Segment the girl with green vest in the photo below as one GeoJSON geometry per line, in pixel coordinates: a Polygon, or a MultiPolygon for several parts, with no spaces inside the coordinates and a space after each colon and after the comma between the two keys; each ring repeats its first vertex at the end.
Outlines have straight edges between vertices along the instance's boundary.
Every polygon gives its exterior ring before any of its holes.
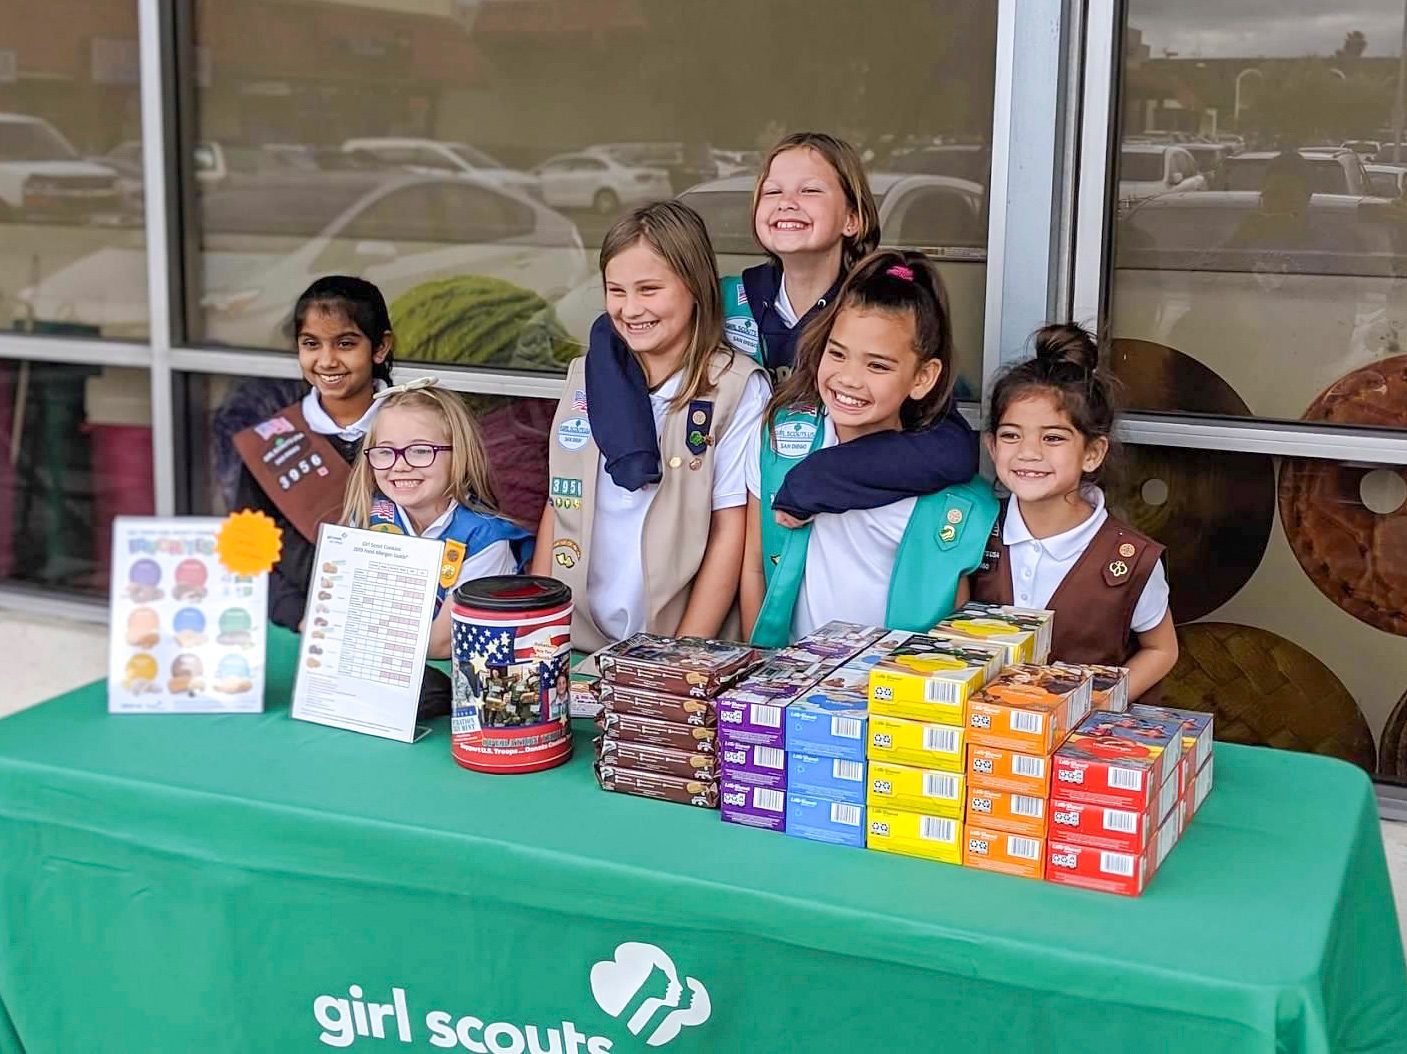
{"type": "Polygon", "coordinates": [[[748,464],[748,528],[741,589],[742,621],[754,644],[782,646],[834,618],[919,632],[928,630],[967,599],[966,576],[982,562],[985,541],[999,510],[989,484],[977,477],[921,496],[901,498],[880,507],[819,514],[801,525],[774,507],[775,496],[793,467],[826,448],[859,442],[872,458],[886,457],[883,447],[866,442],[867,437],[927,429],[948,410],[953,383],[953,339],[945,289],[935,266],[920,253],[879,250],[857,263],[834,300],[801,337],[794,371],[772,398],[748,464]]]}
{"type": "Polygon", "coordinates": [[[587,356],[571,362],[549,442],[550,493],[539,527],[533,572],[555,576],[573,588],[572,647],[591,651],[642,630],[667,635],[718,636],[736,601],[745,534],[745,461],[770,391],[762,366],[723,344],[722,311],[714,253],[701,217],[677,200],[646,205],[623,217],[606,234],[599,254],[607,310],[593,325],[587,356]]]}

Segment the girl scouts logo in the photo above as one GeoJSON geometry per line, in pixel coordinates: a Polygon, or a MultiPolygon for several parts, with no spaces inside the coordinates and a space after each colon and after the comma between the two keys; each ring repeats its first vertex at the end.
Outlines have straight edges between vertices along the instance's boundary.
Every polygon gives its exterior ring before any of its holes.
{"type": "Polygon", "coordinates": [[[739,351],[753,358],[757,357],[760,343],[756,321],[749,315],[726,318],[724,324],[725,340],[739,351]]]}
{"type": "Polygon", "coordinates": [[[816,437],[817,427],[815,421],[795,420],[780,424],[776,427],[774,437],[774,448],[781,457],[789,459],[797,459],[805,457],[810,451],[816,437]]]}
{"type": "Polygon", "coordinates": [[[585,446],[591,440],[591,430],[587,418],[575,417],[563,421],[558,427],[557,436],[559,444],[566,450],[575,451],[585,446]]]}

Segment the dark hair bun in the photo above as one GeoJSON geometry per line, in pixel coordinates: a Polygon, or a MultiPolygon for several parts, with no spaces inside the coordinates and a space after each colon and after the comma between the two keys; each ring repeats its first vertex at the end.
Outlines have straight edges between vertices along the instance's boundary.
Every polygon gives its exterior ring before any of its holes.
{"type": "Polygon", "coordinates": [[[1074,323],[1058,323],[1044,326],[1035,333],[1033,338],[1036,360],[1047,368],[1060,364],[1068,363],[1091,373],[1097,370],[1099,363],[1099,353],[1097,343],[1089,332],[1074,323]]]}

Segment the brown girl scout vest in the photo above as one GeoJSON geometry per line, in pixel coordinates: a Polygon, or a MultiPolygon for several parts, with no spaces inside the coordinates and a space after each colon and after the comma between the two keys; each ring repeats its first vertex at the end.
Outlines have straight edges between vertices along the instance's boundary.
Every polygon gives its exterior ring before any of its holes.
{"type": "Polygon", "coordinates": [[[321,523],[335,523],[340,515],[350,472],[347,462],[327,437],[315,433],[304,418],[301,401],[282,409],[271,418],[235,434],[232,439],[233,445],[253,478],[278,509],[304,538],[315,544],[321,523]]]}
{"type": "MultiPolygon", "coordinates": [[[[701,565],[710,533],[716,445],[731,421],[749,376],[762,368],[747,356],[716,351],[709,371],[714,390],[666,416],[659,440],[662,476],[645,516],[641,551],[646,609],[645,631],[673,635],[686,609],[693,581],[701,565]]],[[[584,357],[572,361],[549,437],[550,491],[554,523],[552,538],[542,540],[552,551],[551,574],[571,587],[573,595],[572,647],[592,652],[611,643],[593,621],[586,595],[597,478],[601,454],[591,434],[585,389],[584,357]]]]}
{"type": "MultiPolygon", "coordinates": [[[[1136,648],[1136,639],[1130,628],[1134,609],[1154,568],[1164,552],[1163,546],[1109,515],[1045,606],[1055,611],[1051,659],[1074,663],[1123,665],[1136,648]]],[[[1014,596],[1006,545],[1002,540],[1002,529],[1009,501],[994,524],[982,564],[971,578],[973,600],[1012,605],[1014,596]]],[[[1144,702],[1151,702],[1151,691],[1143,696],[1144,702]]]]}

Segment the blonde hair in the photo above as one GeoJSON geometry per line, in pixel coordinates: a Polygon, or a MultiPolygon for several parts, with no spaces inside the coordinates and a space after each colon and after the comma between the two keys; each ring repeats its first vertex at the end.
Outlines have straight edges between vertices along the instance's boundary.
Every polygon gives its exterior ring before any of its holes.
{"type": "MultiPolygon", "coordinates": [[[[491,468],[478,426],[462,399],[454,392],[437,388],[424,388],[418,390],[395,392],[384,398],[362,448],[375,445],[377,428],[385,413],[394,409],[428,410],[437,414],[444,425],[450,447],[450,497],[467,508],[495,516],[502,516],[492,481],[491,468]]],[[[369,527],[371,507],[378,489],[374,473],[366,457],[357,455],[347,486],[341,522],[350,526],[364,528],[369,527]]]]}
{"type": "Polygon", "coordinates": [[[710,367],[714,352],[733,353],[723,340],[723,309],[715,255],[705,224],[697,212],[677,200],[666,200],[639,207],[621,218],[608,230],[601,244],[599,263],[603,284],[607,265],[614,257],[642,241],[662,258],[687,289],[695,303],[693,332],[683,359],[684,378],[677,395],[671,400],[670,409],[676,412],[714,388],[710,367]]]}
{"type": "MultiPolygon", "coordinates": [[[[752,215],[755,219],[762,195],[762,189],[774,161],[780,154],[793,149],[808,148],[818,153],[834,170],[848,206],[856,215],[859,228],[855,235],[842,237],[841,274],[848,273],[858,261],[877,249],[880,239],[880,226],[877,207],[860,155],[848,142],[825,133],[813,132],[797,132],[783,137],[770,151],[757,176],[752,199],[752,215]]],[[[783,262],[773,253],[761,246],[771,262],[780,269],[783,262]]]]}

